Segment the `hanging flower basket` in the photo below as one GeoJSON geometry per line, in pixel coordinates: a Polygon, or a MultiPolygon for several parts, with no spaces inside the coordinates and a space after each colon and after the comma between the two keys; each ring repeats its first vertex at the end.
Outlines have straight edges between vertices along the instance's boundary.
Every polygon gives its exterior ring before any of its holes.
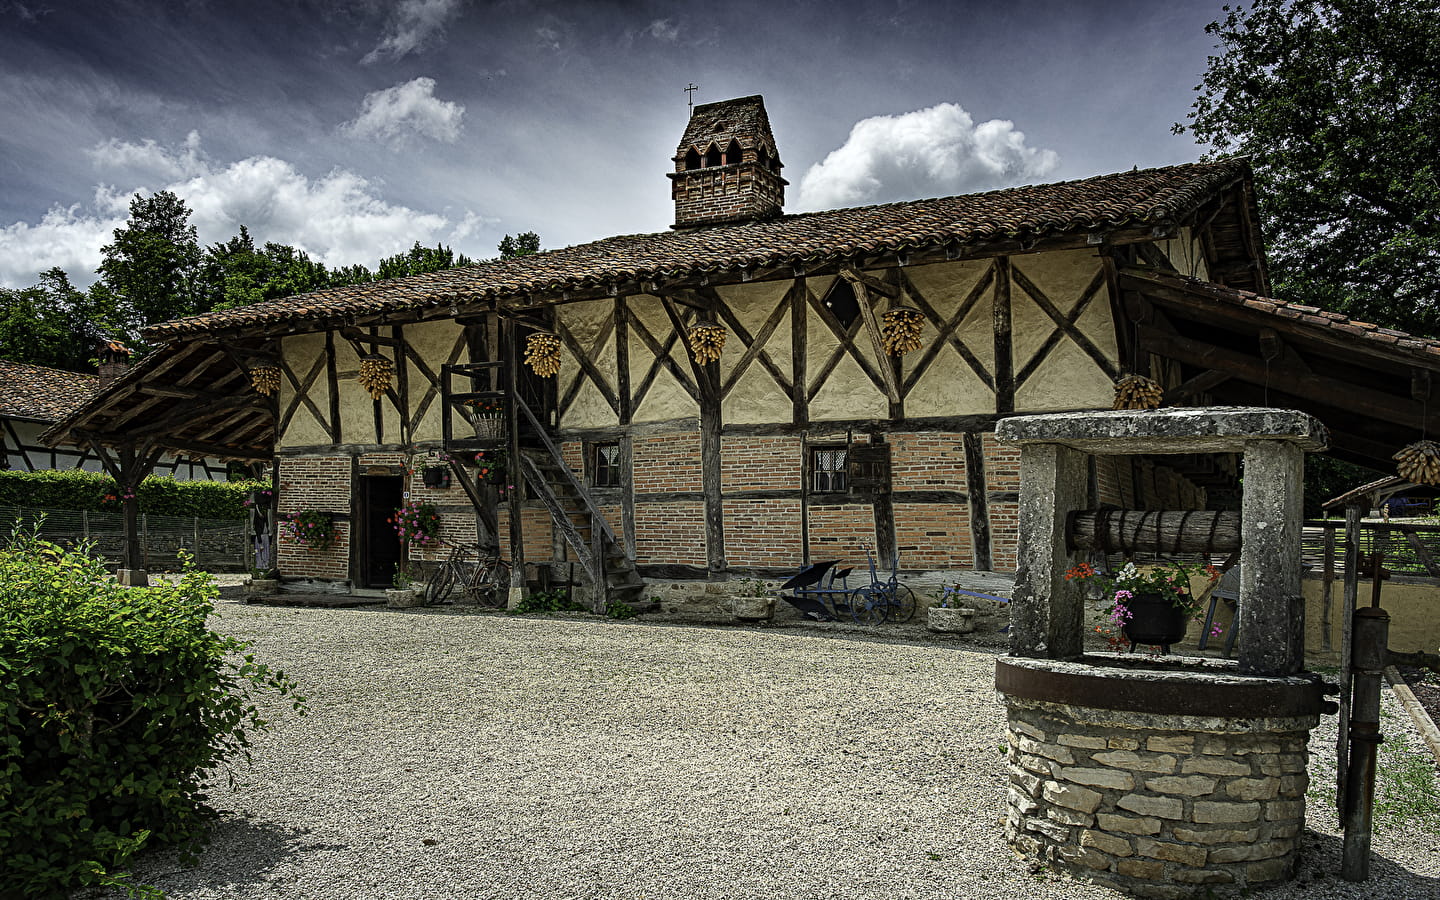
{"type": "Polygon", "coordinates": [[[1392,457],[1397,463],[1397,471],[1402,477],[1416,484],[1440,485],[1440,445],[1433,441],[1421,440],[1410,444],[1400,450],[1392,457]]]}
{"type": "Polygon", "coordinates": [[[727,337],[727,331],[721,324],[705,323],[689,328],[686,338],[694,360],[701,365],[716,361],[720,358],[727,337]]]}
{"type": "Polygon", "coordinates": [[[281,371],[277,366],[267,365],[259,365],[251,368],[248,372],[252,387],[256,392],[266,396],[274,395],[280,389],[280,379],[281,371]]]}
{"type": "Polygon", "coordinates": [[[394,527],[402,542],[421,547],[430,547],[439,544],[440,526],[440,518],[435,505],[407,499],[388,520],[394,527]]]}
{"type": "Polygon", "coordinates": [[[559,373],[560,365],[560,352],[561,342],[557,335],[547,332],[535,332],[526,338],[526,352],[524,360],[536,375],[543,377],[552,377],[559,373]]]}
{"type": "Polygon", "coordinates": [[[1158,408],[1162,405],[1164,390],[1159,383],[1143,375],[1131,374],[1122,377],[1115,382],[1114,387],[1115,396],[1112,408],[1118,410],[1141,410],[1158,408]]]}
{"type": "Polygon", "coordinates": [[[336,533],[333,514],[326,512],[307,510],[287,516],[280,529],[295,543],[305,549],[313,551],[322,551],[330,548],[335,541],[336,533]]]}
{"type": "Polygon", "coordinates": [[[918,310],[910,307],[896,306],[883,313],[882,342],[887,353],[894,356],[900,356],[918,349],[922,346],[921,335],[925,321],[925,315],[918,310]]]}
{"type": "Polygon", "coordinates": [[[395,370],[393,362],[388,358],[378,354],[368,354],[361,358],[358,379],[359,383],[365,388],[372,398],[377,400],[389,390],[395,370]]]}
{"type": "Polygon", "coordinates": [[[474,428],[476,437],[482,439],[497,440],[505,437],[507,421],[504,402],[499,399],[472,399],[464,402],[469,420],[474,428]]]}
{"type": "Polygon", "coordinates": [[[472,466],[475,470],[476,482],[500,485],[505,485],[508,472],[508,456],[504,451],[492,450],[483,450],[475,453],[464,460],[466,464],[472,466]]]}

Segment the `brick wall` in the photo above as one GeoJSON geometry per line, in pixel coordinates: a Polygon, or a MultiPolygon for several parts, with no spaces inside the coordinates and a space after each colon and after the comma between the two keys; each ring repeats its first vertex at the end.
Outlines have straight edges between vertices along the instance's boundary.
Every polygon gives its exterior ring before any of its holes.
{"type": "Polygon", "coordinates": [[[707,561],[703,503],[696,502],[638,504],[636,510],[636,561],[641,564],[677,564],[705,567],[707,561]]]}
{"type": "Polygon", "coordinates": [[[801,509],[799,500],[730,500],[725,503],[725,541],[727,564],[741,566],[796,567],[802,557],[801,509]]]}
{"type": "Polygon", "coordinates": [[[861,543],[875,544],[874,514],[872,505],[858,503],[835,506],[810,506],[809,511],[809,549],[812,559],[819,560],[836,558],[853,565],[864,565],[864,554],[857,549],[861,543]]]}
{"type": "Polygon", "coordinates": [[[802,472],[802,442],[799,436],[727,436],[722,438],[722,490],[726,492],[746,490],[798,490],[801,484],[802,472]]]}
{"type": "Polygon", "coordinates": [[[677,433],[636,437],[633,442],[633,489],[636,494],[646,494],[702,491],[702,483],[699,459],[699,432],[681,432],[677,433]]]}
{"type": "MultiPolygon", "coordinates": [[[[521,521],[523,541],[522,546],[527,563],[546,563],[552,560],[553,552],[552,521],[548,511],[542,506],[526,506],[521,513],[521,521]]],[[[510,551],[509,538],[509,505],[502,502],[497,512],[500,553],[502,558],[509,558],[510,551]]]]}
{"type": "Polygon", "coordinates": [[[903,568],[971,568],[974,564],[974,551],[969,519],[968,504],[923,504],[902,502],[903,494],[896,493],[893,508],[897,544],[903,568]]]}
{"type": "Polygon", "coordinates": [[[906,490],[933,490],[967,491],[966,470],[962,435],[958,433],[942,433],[932,434],[910,433],[890,435],[887,439],[891,447],[892,486],[897,495],[906,490]]]}
{"type": "MultiPolygon", "coordinates": [[[[347,457],[282,458],[279,462],[278,510],[281,516],[312,510],[346,515],[350,514],[351,458],[347,457]]],[[[338,521],[336,525],[337,536],[332,546],[324,550],[307,549],[292,541],[282,529],[277,545],[277,564],[283,576],[343,580],[349,577],[349,553],[351,526],[348,521],[338,521]]]]}

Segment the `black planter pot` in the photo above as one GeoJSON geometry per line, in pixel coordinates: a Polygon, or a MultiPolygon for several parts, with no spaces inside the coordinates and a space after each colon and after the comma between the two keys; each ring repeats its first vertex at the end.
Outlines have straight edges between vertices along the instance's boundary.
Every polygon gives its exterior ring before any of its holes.
{"type": "Polygon", "coordinates": [[[441,489],[448,488],[451,482],[451,475],[449,471],[443,468],[432,466],[424,470],[422,476],[424,485],[429,488],[441,489]]]}
{"type": "Polygon", "coordinates": [[[1125,602],[1132,615],[1122,628],[1124,635],[1131,643],[1132,653],[1138,645],[1160,645],[1162,655],[1169,653],[1170,645],[1183,640],[1187,630],[1188,618],[1183,610],[1176,608],[1169,595],[1160,593],[1140,593],[1125,602]]]}

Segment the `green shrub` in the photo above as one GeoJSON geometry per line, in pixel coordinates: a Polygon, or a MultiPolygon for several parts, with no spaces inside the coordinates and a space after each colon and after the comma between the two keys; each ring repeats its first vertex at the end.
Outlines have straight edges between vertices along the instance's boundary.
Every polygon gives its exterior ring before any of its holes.
{"type": "Polygon", "coordinates": [[[510,613],[515,615],[537,613],[543,614],[566,611],[590,612],[589,607],[570,599],[567,590],[562,587],[546,591],[537,591],[526,595],[510,613]]]}
{"type": "MultiPolygon", "coordinates": [[[[0,506],[117,511],[121,508],[116,482],[106,474],[78,470],[25,472],[0,470],[0,506]]],[[[140,511],[147,514],[222,519],[240,519],[244,513],[244,501],[249,491],[270,488],[270,483],[263,481],[180,481],[171,476],[150,476],[143,481],[136,493],[140,511]]]]}
{"type": "Polygon", "coordinates": [[[205,773],[237,755],[248,759],[248,734],[267,725],[254,701],[258,692],[273,691],[292,698],[294,709],[304,712],[304,701],[285,674],[256,662],[241,642],[209,631],[206,622],[216,590],[208,576],[188,569],[180,584],[126,590],[108,579],[100,563],[80,553],[69,553],[28,533],[18,533],[0,554],[0,849],[0,883],[6,896],[59,899],[81,885],[107,885],[153,895],[154,891],[130,885],[123,869],[140,848],[154,844],[176,845],[188,853],[198,847],[207,813],[201,786],[205,773]]]}

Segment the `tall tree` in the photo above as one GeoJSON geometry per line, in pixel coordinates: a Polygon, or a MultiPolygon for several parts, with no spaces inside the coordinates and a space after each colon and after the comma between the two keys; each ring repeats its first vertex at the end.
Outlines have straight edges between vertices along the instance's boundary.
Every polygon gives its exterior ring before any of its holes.
{"type": "Polygon", "coordinates": [[[93,370],[90,360],[94,357],[100,340],[112,323],[113,311],[104,309],[95,297],[73,287],[64,271],[57,267],[42,273],[36,286],[24,289],[0,289],[0,358],[75,371],[93,370]]]}
{"type": "Polygon", "coordinates": [[[168,191],[161,191],[147,198],[137,194],[130,203],[130,217],[125,226],[114,231],[112,243],[102,248],[102,262],[98,270],[100,288],[117,306],[128,311],[130,327],[141,327],[203,310],[201,271],[202,253],[194,225],[189,224],[190,210],[178,196],[168,191]]]}
{"type": "Polygon", "coordinates": [[[540,251],[540,240],[536,232],[523,232],[513,237],[507,233],[498,246],[501,259],[508,259],[535,254],[540,251]]]}
{"type": "Polygon", "coordinates": [[[462,254],[455,254],[451,249],[440,244],[433,248],[425,248],[417,241],[409,252],[385,258],[381,260],[375,274],[376,280],[403,277],[462,266],[472,265],[474,261],[462,254]]]}
{"type": "Polygon", "coordinates": [[[1247,6],[1227,7],[1227,17],[1206,27],[1219,41],[1186,123],[1174,126],[1177,133],[1190,132],[1217,155],[1248,154],[1255,170],[1276,295],[1329,308],[1366,320],[1426,334],[1440,334],[1440,80],[1440,4],[1432,0],[1255,0],[1247,6]]]}
{"type": "Polygon", "coordinates": [[[311,260],[306,253],[289,245],[267,242],[263,248],[257,248],[246,227],[242,225],[239,234],[222,244],[216,244],[206,249],[203,266],[204,300],[203,307],[209,309],[226,309],[319,289],[331,285],[331,275],[322,263],[311,260]]]}

